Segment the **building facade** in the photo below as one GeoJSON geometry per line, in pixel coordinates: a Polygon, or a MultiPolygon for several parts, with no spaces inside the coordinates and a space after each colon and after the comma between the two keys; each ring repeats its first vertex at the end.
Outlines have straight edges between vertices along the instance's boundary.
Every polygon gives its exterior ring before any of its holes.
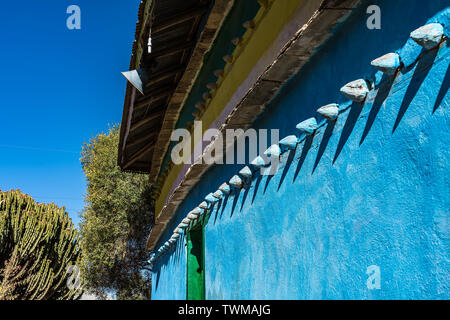
{"type": "Polygon", "coordinates": [[[450,298],[449,227],[450,190],[449,161],[450,115],[449,111],[450,55],[448,37],[450,33],[450,9],[448,1],[283,0],[230,0],[202,1],[142,1],[130,69],[145,70],[143,95],[129,83],[125,100],[118,162],[123,169],[148,173],[154,185],[156,221],[147,241],[153,267],[152,299],[446,299],[450,298]],[[240,143],[245,147],[245,160],[226,164],[204,162],[211,153],[239,151],[240,143]],[[184,157],[192,159],[176,165],[173,160],[174,149],[180,146],[172,134],[177,128],[191,135],[184,157]],[[225,139],[227,130],[254,130],[258,135],[267,128],[267,139],[225,139]],[[254,146],[259,156],[255,160],[250,151],[254,146]]]}

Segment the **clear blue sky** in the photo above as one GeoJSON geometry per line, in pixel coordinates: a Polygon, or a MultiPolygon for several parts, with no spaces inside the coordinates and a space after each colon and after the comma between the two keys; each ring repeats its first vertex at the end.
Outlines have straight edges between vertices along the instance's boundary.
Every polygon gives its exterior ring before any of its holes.
{"type": "Polygon", "coordinates": [[[121,119],[126,81],[120,72],[128,70],[139,2],[138,0],[47,0],[43,1],[26,0],[22,1],[2,1],[0,5],[0,62],[1,66],[0,95],[1,124],[0,129],[0,190],[20,189],[41,202],[54,202],[61,206],[65,205],[74,222],[78,224],[86,185],[79,161],[81,145],[99,132],[106,131],[109,123],[119,123],[121,119]],[[73,4],[81,7],[81,30],[68,30],[66,26],[67,7],[73,4]]]}

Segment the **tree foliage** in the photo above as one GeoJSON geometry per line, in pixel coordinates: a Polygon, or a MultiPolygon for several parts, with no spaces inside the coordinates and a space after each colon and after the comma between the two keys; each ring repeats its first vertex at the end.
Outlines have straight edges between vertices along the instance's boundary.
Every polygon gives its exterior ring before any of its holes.
{"type": "Polygon", "coordinates": [[[87,289],[100,296],[104,296],[115,293],[118,299],[142,299],[149,298],[151,282],[150,273],[148,269],[148,253],[145,248],[146,241],[153,218],[152,201],[150,197],[150,188],[147,175],[122,172],[117,163],[117,157],[119,137],[119,131],[117,126],[113,126],[107,134],[101,133],[83,145],[81,162],[87,183],[87,192],[85,196],[85,207],[82,215],[81,230],[82,237],[81,246],[83,250],[83,275],[87,289]]]}
{"type": "Polygon", "coordinates": [[[80,264],[80,251],[78,239],[78,233],[64,207],[60,208],[53,204],[40,204],[36,202],[28,195],[24,194],[18,191],[0,192],[0,300],[41,300],[46,299],[65,300],[78,298],[83,292],[76,286],[68,286],[67,282],[73,273],[67,273],[70,266],[76,266],[80,264]]]}

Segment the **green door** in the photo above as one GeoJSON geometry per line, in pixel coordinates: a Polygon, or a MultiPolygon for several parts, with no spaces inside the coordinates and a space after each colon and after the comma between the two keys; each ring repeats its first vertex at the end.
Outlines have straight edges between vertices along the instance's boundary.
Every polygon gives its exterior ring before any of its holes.
{"type": "Polygon", "coordinates": [[[205,300],[205,286],[204,263],[204,235],[203,228],[200,224],[198,227],[193,230],[189,231],[187,235],[187,300],[205,300]]]}

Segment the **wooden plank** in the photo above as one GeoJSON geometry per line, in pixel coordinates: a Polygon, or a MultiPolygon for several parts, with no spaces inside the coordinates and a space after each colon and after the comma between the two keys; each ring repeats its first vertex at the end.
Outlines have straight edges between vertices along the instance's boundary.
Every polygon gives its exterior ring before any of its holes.
{"type": "Polygon", "coordinates": [[[132,156],[132,158],[122,167],[126,170],[128,168],[140,159],[145,155],[150,152],[154,149],[154,142],[152,142],[148,144],[143,148],[132,156]]]}
{"type": "Polygon", "coordinates": [[[154,84],[167,78],[174,76],[178,73],[183,72],[186,65],[184,64],[182,65],[181,65],[165,69],[162,70],[152,75],[150,75],[150,80],[146,83],[146,87],[149,87],[154,84]]]}
{"type": "Polygon", "coordinates": [[[165,97],[166,97],[170,96],[173,92],[175,88],[171,86],[172,87],[165,88],[154,93],[151,93],[147,95],[141,100],[137,101],[134,106],[134,111],[139,110],[143,107],[147,106],[148,105],[165,97]]]}
{"type": "Polygon", "coordinates": [[[165,111],[163,110],[152,114],[145,118],[131,125],[130,132],[134,131],[139,128],[151,121],[161,117],[164,116],[165,111]]]}
{"type": "Polygon", "coordinates": [[[150,139],[155,136],[157,136],[158,132],[157,131],[153,131],[153,132],[148,133],[134,139],[133,141],[129,142],[127,140],[127,146],[128,148],[132,148],[150,139]]]}
{"type": "Polygon", "coordinates": [[[191,41],[176,42],[165,48],[157,50],[152,52],[147,56],[146,60],[164,57],[176,54],[183,51],[191,48],[195,45],[195,41],[193,40],[189,40],[191,41]]]}
{"type": "Polygon", "coordinates": [[[193,18],[201,15],[205,13],[208,8],[208,6],[203,6],[195,8],[194,8],[181,13],[175,15],[171,17],[167,18],[164,17],[164,21],[156,25],[152,26],[151,31],[151,33],[157,33],[174,26],[189,20],[193,18]]]}

